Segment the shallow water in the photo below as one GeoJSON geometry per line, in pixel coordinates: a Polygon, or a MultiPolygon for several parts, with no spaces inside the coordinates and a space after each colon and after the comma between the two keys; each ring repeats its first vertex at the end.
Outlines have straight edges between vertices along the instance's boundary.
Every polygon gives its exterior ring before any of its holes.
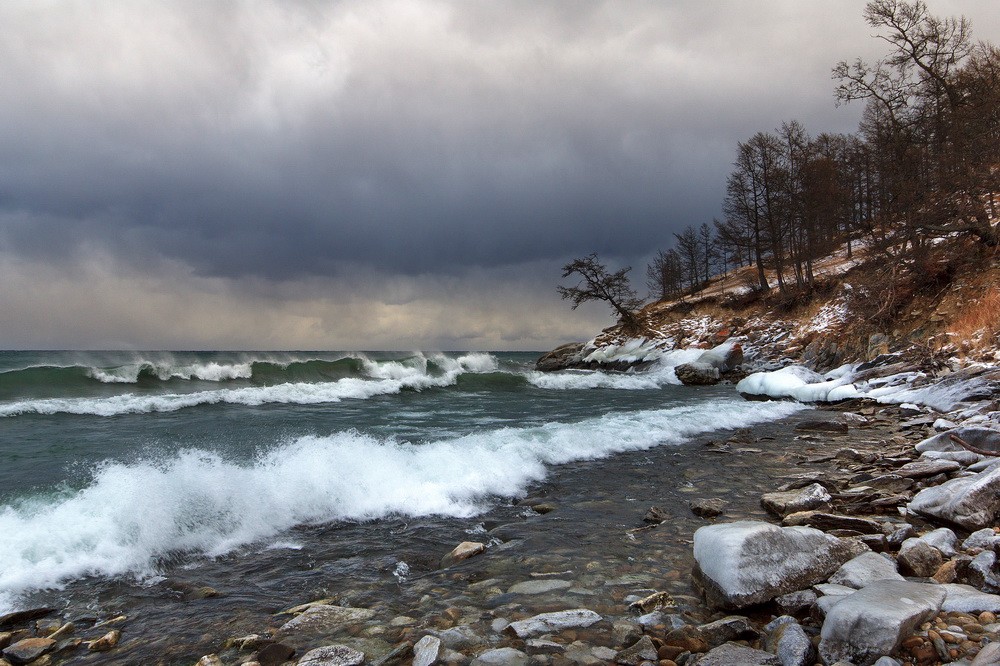
{"type": "Polygon", "coordinates": [[[376,655],[413,630],[391,618],[407,615],[432,626],[447,608],[538,612],[577,605],[620,615],[625,593],[649,587],[687,594],[691,533],[704,521],[691,515],[687,502],[694,497],[723,495],[733,503],[729,516],[760,514],[755,502],[769,478],[788,470],[781,453],[709,454],[701,444],[743,426],[784,434],[768,450],[802,448],[776,420],[802,409],[790,403],[746,403],[728,386],[691,388],[674,385],[669,360],[642,376],[571,373],[542,377],[529,370],[534,354],[430,355],[297,355],[155,354],[126,359],[115,354],[34,357],[7,353],[0,364],[0,448],[8,458],[0,473],[0,529],[7,537],[0,546],[0,593],[7,608],[49,603],[80,619],[127,615],[122,646],[112,654],[78,656],[81,663],[189,663],[220,649],[224,639],[280,625],[279,610],[317,598],[336,597],[339,604],[376,608],[377,618],[345,638],[376,655]],[[466,539],[490,543],[488,553],[445,571],[437,569],[441,556],[466,539]],[[571,586],[538,596],[506,592],[534,574],[552,574],[571,586]],[[672,519],[652,530],[633,532],[651,504],[662,507],[672,519]],[[543,494],[557,509],[542,516],[514,501],[543,494]],[[203,599],[206,586],[219,594],[203,599]]]}

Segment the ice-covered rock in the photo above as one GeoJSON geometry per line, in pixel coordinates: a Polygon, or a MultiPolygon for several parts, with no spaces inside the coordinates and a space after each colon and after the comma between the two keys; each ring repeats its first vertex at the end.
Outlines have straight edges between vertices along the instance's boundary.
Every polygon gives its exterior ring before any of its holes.
{"type": "Polygon", "coordinates": [[[744,395],[760,397],[780,398],[789,398],[802,402],[812,402],[833,401],[856,397],[857,392],[849,380],[850,375],[833,372],[823,376],[803,366],[792,365],[770,372],[753,373],[737,383],[737,391],[744,395]]]}
{"type": "Polygon", "coordinates": [[[875,581],[887,579],[892,580],[905,580],[897,571],[896,565],[893,561],[874,552],[866,552],[850,560],[840,567],[829,579],[830,583],[842,585],[856,589],[860,589],[875,581]]]}
{"type": "Polygon", "coordinates": [[[703,527],[694,534],[695,577],[700,583],[710,604],[721,608],[740,608],[770,600],[777,596],[808,587],[825,579],[845,562],[860,552],[858,544],[830,536],[816,529],[805,527],[781,527],[757,521],[740,521],[703,527]]]}
{"type": "Polygon", "coordinates": [[[922,441],[915,445],[915,449],[921,453],[929,451],[950,452],[957,452],[968,451],[964,448],[950,439],[953,434],[974,447],[990,451],[996,451],[1000,457],[1000,431],[986,428],[962,428],[953,429],[937,434],[922,441]]]}
{"type": "Polygon", "coordinates": [[[707,363],[695,362],[677,365],[674,369],[675,374],[677,378],[682,384],[689,385],[713,385],[718,383],[722,377],[719,369],[707,363]]]}
{"type": "Polygon", "coordinates": [[[940,609],[946,595],[943,586],[902,581],[883,580],[874,583],[842,599],[829,610],[822,627],[819,651],[824,663],[831,664],[838,661],[848,661],[861,666],[868,666],[880,657],[894,652],[903,640],[921,623],[934,616],[940,609]]]}
{"type": "Polygon", "coordinates": [[[601,620],[601,616],[592,610],[586,609],[576,609],[572,610],[543,613],[510,624],[505,631],[513,634],[522,639],[546,633],[559,631],[572,628],[587,627],[601,620]]]}
{"type": "Polygon", "coordinates": [[[762,507],[778,517],[782,517],[795,512],[825,508],[829,508],[829,504],[832,498],[828,491],[818,483],[813,483],[803,488],[767,493],[762,495],[760,500],[762,507]]]}
{"type": "Polygon", "coordinates": [[[1000,508],[1000,467],[974,475],[952,479],[938,486],[930,487],[920,491],[909,504],[908,508],[917,513],[949,522],[970,530],[977,530],[992,524],[1000,508]]]}

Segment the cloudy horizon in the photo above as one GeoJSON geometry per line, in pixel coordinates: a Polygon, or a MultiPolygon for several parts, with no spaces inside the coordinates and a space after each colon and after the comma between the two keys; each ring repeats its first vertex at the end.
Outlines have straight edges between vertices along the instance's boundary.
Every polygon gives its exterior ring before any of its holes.
{"type": "MultiPolygon", "coordinates": [[[[538,350],[589,337],[614,322],[607,307],[593,303],[573,312],[555,290],[563,263],[594,251],[613,266],[632,265],[634,282],[642,293],[646,262],[680,230],[718,217],[736,142],[795,118],[812,134],[855,131],[862,105],[835,106],[830,71],[838,60],[876,59],[886,51],[862,18],[863,2],[743,2],[611,3],[396,0],[325,2],[42,3],[24,0],[0,4],[0,75],[6,83],[0,125],[0,349],[315,349],[538,350]]],[[[928,0],[932,14],[969,17],[976,38],[1000,43],[1000,20],[990,1],[928,0]]]]}

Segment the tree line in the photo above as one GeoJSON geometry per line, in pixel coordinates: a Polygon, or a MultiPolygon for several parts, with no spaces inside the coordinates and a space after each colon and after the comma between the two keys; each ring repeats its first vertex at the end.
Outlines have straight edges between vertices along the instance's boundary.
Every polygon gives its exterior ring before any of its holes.
{"type": "Polygon", "coordinates": [[[675,233],[673,247],[659,252],[647,269],[647,285],[655,298],[674,299],[701,288],[714,274],[750,264],[755,268],[747,286],[759,291],[812,288],[815,279],[813,261],[846,242],[849,257],[855,239],[863,239],[873,251],[891,260],[923,247],[932,239],[955,234],[969,235],[983,246],[996,247],[1000,239],[993,224],[1000,191],[1000,51],[992,43],[973,41],[968,19],[932,17],[923,1],[874,0],[865,7],[864,18],[891,47],[889,55],[875,63],[840,61],[833,70],[837,103],[864,102],[863,116],[857,133],[809,135],[802,124],[793,120],[738,143],[723,202],[723,217],[675,233]]]}

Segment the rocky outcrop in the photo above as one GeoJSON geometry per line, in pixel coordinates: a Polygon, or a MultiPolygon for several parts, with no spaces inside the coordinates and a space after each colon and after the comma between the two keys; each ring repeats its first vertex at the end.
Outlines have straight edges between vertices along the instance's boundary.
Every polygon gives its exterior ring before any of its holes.
{"type": "Polygon", "coordinates": [[[586,343],[579,342],[575,342],[562,345],[543,355],[536,361],[535,369],[541,371],[555,371],[570,368],[577,367],[582,360],[581,353],[586,343]]]}
{"type": "Polygon", "coordinates": [[[822,581],[862,550],[856,543],[830,536],[816,529],[805,527],[781,527],[757,521],[742,521],[702,527],[694,534],[695,577],[703,589],[707,600],[714,608],[740,608],[765,602],[780,595],[799,590],[822,581]]]}
{"type": "Polygon", "coordinates": [[[885,580],[873,583],[859,591],[844,597],[831,607],[823,624],[819,651],[824,663],[832,664],[841,660],[864,666],[872,665],[880,656],[892,654],[906,637],[921,623],[932,617],[940,610],[946,594],[942,586],[929,584],[885,580]]]}

